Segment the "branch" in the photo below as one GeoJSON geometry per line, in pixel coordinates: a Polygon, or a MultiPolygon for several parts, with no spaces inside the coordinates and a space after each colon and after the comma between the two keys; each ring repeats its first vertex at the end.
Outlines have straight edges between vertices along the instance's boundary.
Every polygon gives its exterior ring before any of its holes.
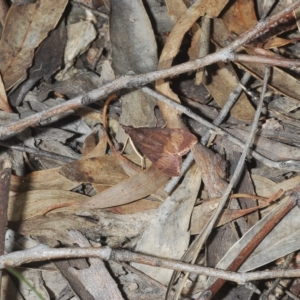
{"type": "Polygon", "coordinates": [[[52,248],[42,244],[26,250],[13,252],[6,255],[0,256],[0,269],[4,269],[6,267],[16,267],[31,262],[52,260],[53,259],[93,257],[94,258],[99,258],[105,261],[111,260],[133,262],[180,271],[216,277],[220,278],[240,284],[244,284],[249,281],[275,278],[280,277],[291,278],[300,277],[300,269],[277,270],[243,273],[227,271],[185,263],[177,260],[158,258],[153,256],[136,253],[125,250],[112,249],[108,247],[94,248],[52,248]]]}

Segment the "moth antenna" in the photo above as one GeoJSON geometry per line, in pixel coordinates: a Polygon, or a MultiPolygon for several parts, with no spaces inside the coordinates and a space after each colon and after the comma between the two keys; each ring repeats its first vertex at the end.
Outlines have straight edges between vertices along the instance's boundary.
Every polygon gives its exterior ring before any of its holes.
{"type": "Polygon", "coordinates": [[[143,155],[141,154],[140,153],[135,146],[130,137],[129,136],[126,142],[127,145],[128,140],[129,140],[132,147],[138,156],[140,157],[141,161],[142,170],[144,170],[146,168],[145,163],[145,159],[143,155]]]}
{"type": "Polygon", "coordinates": [[[162,127],[162,128],[166,128],[167,125],[167,121],[162,127]]]}
{"type": "Polygon", "coordinates": [[[122,153],[124,152],[130,138],[128,137],[127,137],[122,149],[120,153],[120,154],[124,154],[122,153]]]}

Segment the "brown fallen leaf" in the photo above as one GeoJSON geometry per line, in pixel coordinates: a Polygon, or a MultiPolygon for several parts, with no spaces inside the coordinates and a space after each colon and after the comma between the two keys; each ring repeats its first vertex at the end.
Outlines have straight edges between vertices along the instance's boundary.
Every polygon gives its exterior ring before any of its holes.
{"type": "Polygon", "coordinates": [[[86,201],[90,197],[76,193],[68,191],[58,190],[37,190],[18,194],[10,197],[9,200],[7,216],[8,214],[8,221],[19,221],[28,219],[37,216],[43,215],[52,210],[63,207],[63,210],[69,210],[65,207],[75,203],[82,202],[86,201]]]}

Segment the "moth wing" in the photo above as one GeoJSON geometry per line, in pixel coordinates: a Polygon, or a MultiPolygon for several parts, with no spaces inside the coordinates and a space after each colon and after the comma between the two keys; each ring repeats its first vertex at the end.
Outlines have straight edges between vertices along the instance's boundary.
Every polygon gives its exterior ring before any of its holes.
{"type": "Polygon", "coordinates": [[[155,149],[156,152],[166,152],[170,154],[179,155],[181,156],[187,153],[197,142],[197,138],[193,134],[186,130],[181,129],[163,128],[150,128],[144,127],[138,128],[134,128],[130,126],[123,126],[126,132],[140,151],[147,156],[148,151],[155,149]]]}
{"type": "Polygon", "coordinates": [[[181,170],[182,160],[181,156],[177,155],[174,155],[166,153],[162,153],[152,152],[147,155],[148,158],[155,166],[157,168],[162,172],[167,175],[173,177],[173,176],[177,176],[179,175],[181,170]]]}
{"type": "Polygon", "coordinates": [[[180,129],[168,129],[171,130],[169,143],[166,144],[164,148],[165,151],[171,154],[177,154],[181,156],[184,155],[190,151],[190,150],[197,142],[198,141],[195,135],[186,130],[180,129]]]}

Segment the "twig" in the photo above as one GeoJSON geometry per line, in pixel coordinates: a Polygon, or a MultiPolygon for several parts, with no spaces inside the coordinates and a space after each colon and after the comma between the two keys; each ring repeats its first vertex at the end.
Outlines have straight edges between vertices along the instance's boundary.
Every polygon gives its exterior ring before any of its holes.
{"type": "Polygon", "coordinates": [[[292,63],[291,60],[280,56],[263,56],[253,55],[237,54],[233,54],[233,61],[238,62],[244,62],[259,63],[263,64],[263,63],[275,66],[288,68],[295,69],[299,66],[292,63]]]}
{"type": "Polygon", "coordinates": [[[31,262],[44,261],[55,259],[89,257],[99,258],[105,261],[111,260],[133,262],[155,266],[159,266],[164,268],[187,272],[220,278],[240,284],[244,284],[249,281],[269,279],[280,277],[291,278],[300,277],[300,269],[277,270],[243,273],[227,271],[185,263],[177,260],[158,258],[153,256],[131,252],[127,250],[111,249],[110,247],[92,248],[51,248],[45,245],[41,244],[35,247],[21,251],[17,251],[1,256],[0,257],[0,269],[3,269],[9,266],[14,267],[31,262]]]}
{"type": "MultiPolygon", "coordinates": [[[[297,0],[280,12],[265,20],[260,22],[254,27],[244,33],[237,39],[228,46],[212,54],[210,54],[202,58],[169,68],[149,73],[132,76],[125,75],[105,85],[86,94],[86,97],[78,96],[66,102],[13,123],[0,127],[0,139],[4,139],[21,131],[26,128],[42,121],[46,119],[75,109],[85,105],[88,105],[118,91],[123,88],[131,88],[141,86],[157,80],[177,75],[201,68],[219,61],[227,61],[234,60],[235,56],[233,52],[235,50],[239,47],[247,43],[263,34],[267,30],[278,25],[278,22],[300,5],[300,0],[297,0]]],[[[300,60],[289,60],[288,67],[290,67],[293,63],[293,68],[300,66],[300,60]]],[[[273,58],[273,65],[278,65],[282,66],[282,62],[273,58]]],[[[260,62],[265,63],[264,56],[260,62]]]]}

